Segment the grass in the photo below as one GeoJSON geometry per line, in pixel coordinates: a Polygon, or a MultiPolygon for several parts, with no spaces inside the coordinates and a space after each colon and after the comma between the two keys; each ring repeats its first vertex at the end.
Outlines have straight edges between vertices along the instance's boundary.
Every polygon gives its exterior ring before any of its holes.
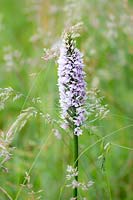
{"type": "MultiPolygon", "coordinates": [[[[95,0],[85,1],[79,1],[80,7],[76,6],[71,17],[72,23],[76,22],[76,15],[79,14],[84,24],[84,28],[78,41],[78,46],[84,54],[85,67],[88,90],[93,86],[100,88],[102,94],[105,96],[104,103],[109,105],[110,112],[106,118],[95,122],[91,125],[96,127],[95,131],[85,130],[83,135],[79,139],[79,164],[80,172],[79,179],[86,182],[92,180],[96,183],[87,191],[80,191],[80,196],[88,199],[109,200],[131,200],[133,196],[132,185],[132,170],[133,166],[132,157],[132,131],[133,121],[132,114],[133,106],[132,108],[133,95],[132,91],[133,79],[132,59],[131,20],[130,22],[132,1],[123,1],[117,0],[108,2],[95,0]],[[97,159],[103,151],[102,143],[106,144],[110,141],[111,145],[109,152],[105,152],[105,161],[97,159]],[[87,2],[85,8],[82,2],[87,2]],[[101,169],[102,164],[106,170],[101,169]],[[95,135],[99,135],[102,139],[100,139],[95,135]]],[[[57,83],[57,64],[53,61],[45,61],[41,58],[43,54],[43,47],[50,48],[55,41],[60,37],[65,25],[68,14],[61,9],[66,2],[57,0],[53,1],[43,0],[39,9],[35,12],[26,14],[25,8],[30,8],[34,5],[28,0],[23,1],[11,0],[0,0],[0,18],[4,27],[0,31],[0,88],[11,87],[25,96],[14,102],[10,99],[6,104],[4,110],[0,111],[0,129],[6,132],[19,114],[21,110],[33,105],[45,113],[49,113],[52,118],[59,120],[59,99],[57,83]],[[4,59],[6,46],[11,46],[10,54],[16,49],[21,52],[21,56],[15,59],[10,67],[4,59]],[[31,99],[39,96],[42,102],[38,104],[31,103],[31,99]],[[40,37],[32,43],[29,39],[35,34],[40,37]],[[36,32],[38,27],[41,27],[42,35],[36,32]],[[32,18],[31,22],[28,18],[32,18]]],[[[29,121],[24,128],[18,133],[16,133],[11,145],[16,147],[13,153],[12,159],[7,162],[6,166],[9,170],[8,174],[0,170],[0,200],[12,199],[15,200],[32,200],[37,198],[40,194],[30,194],[33,188],[35,192],[42,190],[42,199],[53,200],[58,200],[61,189],[65,182],[66,168],[68,164],[72,164],[73,157],[72,152],[72,147],[73,143],[69,134],[62,130],[62,140],[57,140],[52,132],[53,124],[48,124],[44,118],[38,116],[29,121]],[[24,180],[25,172],[30,172],[31,180],[29,186],[26,178],[26,186],[21,186],[24,180]],[[30,184],[34,185],[31,189],[30,184]]],[[[61,194],[61,199],[70,199],[72,192],[69,188],[64,187],[61,194]]],[[[55,124],[53,128],[58,128],[55,124]]]]}

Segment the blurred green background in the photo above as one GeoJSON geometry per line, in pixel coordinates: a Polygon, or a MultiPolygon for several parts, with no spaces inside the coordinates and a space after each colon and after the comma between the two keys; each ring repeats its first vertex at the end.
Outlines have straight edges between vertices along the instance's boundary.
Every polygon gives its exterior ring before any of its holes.
{"type": "MultiPolygon", "coordinates": [[[[99,88],[104,96],[104,103],[108,105],[110,111],[105,119],[99,120],[92,124],[92,128],[85,130],[83,135],[79,138],[80,146],[80,152],[97,141],[96,134],[102,137],[113,132],[116,133],[103,140],[106,145],[109,141],[111,144],[109,153],[105,153],[105,162],[98,159],[102,150],[102,142],[96,144],[82,155],[80,159],[80,172],[79,179],[86,182],[90,180],[95,182],[93,186],[87,191],[80,191],[79,199],[86,197],[87,200],[133,200],[133,156],[132,149],[127,149],[133,146],[132,140],[133,108],[133,69],[132,65],[133,51],[133,32],[132,28],[133,22],[133,16],[132,12],[133,0],[81,0],[77,1],[51,0],[0,0],[0,88],[12,87],[14,90],[23,94],[22,98],[15,101],[9,99],[4,108],[0,112],[0,129],[5,132],[8,130],[22,110],[32,106],[38,109],[45,114],[49,113],[52,118],[58,120],[60,116],[58,88],[57,83],[57,63],[53,60],[45,61],[41,58],[43,55],[43,48],[48,48],[55,47],[64,29],[80,21],[84,23],[80,38],[77,39],[77,45],[84,54],[84,58],[87,84],[88,90],[92,88],[99,88]],[[32,100],[39,97],[39,103],[32,100]],[[100,167],[104,164],[104,170],[100,167]]],[[[56,124],[47,123],[45,117],[37,116],[28,121],[21,131],[16,133],[11,144],[15,149],[11,159],[4,165],[8,168],[9,172],[7,173],[0,169],[0,200],[11,199],[7,196],[10,195],[13,199],[24,200],[33,200],[38,198],[49,200],[58,200],[61,189],[65,182],[66,168],[68,164],[72,164],[72,146],[73,142],[68,132],[66,133],[60,129],[62,139],[58,140],[52,132],[53,128],[58,128],[56,124]],[[31,168],[30,183],[26,182],[25,186],[21,186],[26,173],[31,168]],[[41,190],[42,192],[36,193],[41,190]]],[[[71,188],[64,187],[61,196],[62,200],[71,199],[71,188]]]]}

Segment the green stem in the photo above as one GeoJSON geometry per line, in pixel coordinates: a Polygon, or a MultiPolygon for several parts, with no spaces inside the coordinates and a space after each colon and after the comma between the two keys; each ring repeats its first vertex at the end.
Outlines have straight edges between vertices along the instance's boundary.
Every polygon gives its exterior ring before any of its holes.
{"type": "MultiPolygon", "coordinates": [[[[76,168],[78,172],[78,137],[77,135],[76,135],[74,135],[74,168],[76,168]]],[[[78,198],[78,188],[77,187],[73,189],[73,197],[77,200],[78,198]]],[[[79,175],[75,176],[75,180],[78,181],[78,176],[79,175]]]]}

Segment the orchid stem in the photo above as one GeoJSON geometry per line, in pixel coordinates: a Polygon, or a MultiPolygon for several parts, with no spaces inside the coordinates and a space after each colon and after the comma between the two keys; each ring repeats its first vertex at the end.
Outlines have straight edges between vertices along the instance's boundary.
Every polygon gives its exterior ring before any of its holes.
{"type": "MultiPolygon", "coordinates": [[[[74,167],[76,170],[77,172],[78,170],[78,136],[76,135],[74,135],[74,167]]],[[[76,200],[78,200],[78,189],[76,186],[73,190],[73,198],[76,200]]],[[[78,181],[78,173],[76,177],[75,175],[75,181],[79,182],[78,181]]]]}

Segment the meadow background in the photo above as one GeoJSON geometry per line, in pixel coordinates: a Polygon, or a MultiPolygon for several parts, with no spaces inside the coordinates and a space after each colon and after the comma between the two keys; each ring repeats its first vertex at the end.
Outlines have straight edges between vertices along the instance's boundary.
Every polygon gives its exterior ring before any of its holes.
{"type": "MultiPolygon", "coordinates": [[[[133,16],[132,12],[133,0],[81,0],[77,1],[53,0],[0,0],[0,89],[0,93],[5,92],[9,98],[0,104],[0,130],[6,134],[11,127],[13,131],[13,138],[8,148],[16,147],[12,152],[12,157],[3,165],[8,171],[1,166],[0,171],[0,200],[29,200],[40,199],[47,200],[70,199],[72,190],[70,188],[64,187],[60,196],[61,189],[65,182],[66,170],[67,164],[71,165],[73,159],[72,150],[73,142],[69,133],[62,130],[58,125],[58,121],[60,117],[59,98],[57,82],[57,73],[58,65],[55,59],[45,60],[41,58],[44,54],[42,49],[55,49],[65,28],[79,22],[83,22],[83,27],[77,40],[77,45],[84,55],[84,59],[86,75],[87,89],[98,88],[104,98],[103,103],[108,105],[110,111],[104,119],[100,119],[91,124],[88,122],[88,127],[80,138],[80,152],[87,148],[89,149],[80,157],[80,172],[79,179],[82,181],[94,181],[94,185],[87,191],[80,191],[80,200],[84,197],[88,200],[133,200],[133,157],[132,148],[133,144],[132,140],[133,112],[133,71],[132,64],[133,42],[132,38],[133,34],[133,16]],[[96,144],[94,144],[99,138],[109,134],[110,135],[96,144]],[[109,148],[104,151],[105,144],[109,144],[109,148]],[[29,109],[23,112],[27,115],[21,115],[22,110],[29,109]],[[20,127],[23,123],[27,122],[23,128],[20,127]],[[102,154],[101,160],[97,158],[102,154]],[[26,180],[23,186],[22,185],[24,180],[26,180]],[[88,147],[93,144],[92,148],[88,147]]],[[[0,150],[2,152],[1,145],[0,150]]]]}

